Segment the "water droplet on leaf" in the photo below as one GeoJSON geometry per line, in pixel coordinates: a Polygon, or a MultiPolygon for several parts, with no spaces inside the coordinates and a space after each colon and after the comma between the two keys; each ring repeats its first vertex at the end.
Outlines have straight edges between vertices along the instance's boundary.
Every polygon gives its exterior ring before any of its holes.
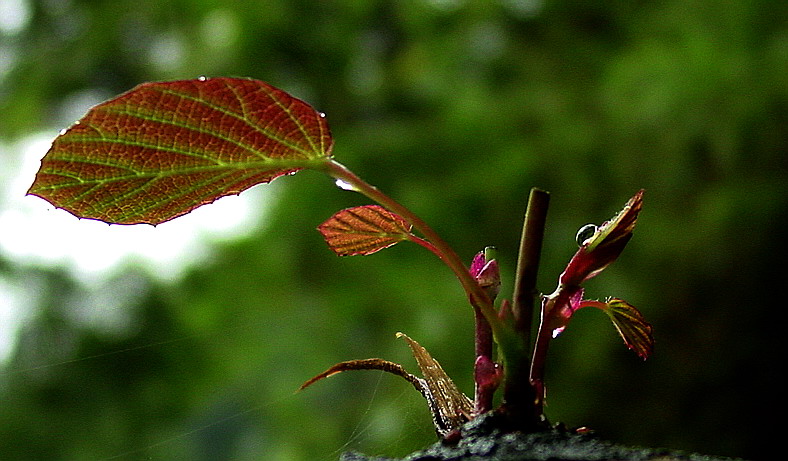
{"type": "Polygon", "coordinates": [[[337,187],[341,189],[350,191],[354,191],[357,189],[353,185],[341,179],[336,179],[335,183],[337,187]]]}
{"type": "Polygon", "coordinates": [[[582,246],[585,242],[596,234],[598,227],[594,224],[586,224],[579,229],[576,235],[576,241],[578,246],[582,246]]]}

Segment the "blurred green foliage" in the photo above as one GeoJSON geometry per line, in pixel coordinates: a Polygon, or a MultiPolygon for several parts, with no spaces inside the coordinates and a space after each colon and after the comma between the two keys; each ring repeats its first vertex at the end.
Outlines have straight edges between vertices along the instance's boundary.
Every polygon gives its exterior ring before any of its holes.
{"type": "MultiPolygon", "coordinates": [[[[583,312],[554,344],[548,366],[548,416],[571,425],[585,425],[618,442],[755,458],[766,456],[784,398],[776,376],[783,363],[776,315],[785,281],[787,187],[788,33],[785,1],[568,1],[378,0],[156,1],[10,0],[27,14],[16,28],[0,28],[0,137],[7,142],[43,129],[55,135],[81,115],[68,111],[75,101],[109,97],[144,81],[219,75],[256,77],[288,90],[327,114],[336,138],[335,156],[361,176],[414,209],[467,259],[486,245],[497,245],[505,275],[513,272],[523,210],[530,186],[553,192],[539,289],[549,292],[574,249],[574,233],[582,224],[607,220],[638,188],[646,188],[644,209],[633,240],[618,262],[587,286],[588,296],[618,295],[636,305],[654,325],[658,349],[645,364],[625,349],[603,315],[583,312]]],[[[60,269],[36,269],[0,260],[0,278],[7,283],[38,285],[37,304],[0,376],[0,452],[4,459],[91,460],[101,459],[288,460],[335,459],[343,448],[399,456],[433,441],[428,412],[414,392],[394,378],[363,372],[332,378],[299,395],[292,393],[302,381],[340,360],[378,356],[416,366],[394,333],[402,330],[426,346],[467,393],[471,393],[472,314],[458,285],[434,257],[414,245],[402,245],[370,257],[337,259],[313,228],[341,207],[367,202],[306,171],[286,180],[269,222],[244,240],[220,243],[216,257],[171,285],[153,280],[140,267],[130,267],[102,285],[110,301],[133,289],[133,301],[102,306],[128,319],[122,328],[107,331],[74,319],[73,306],[92,302],[91,293],[60,269]]]]}

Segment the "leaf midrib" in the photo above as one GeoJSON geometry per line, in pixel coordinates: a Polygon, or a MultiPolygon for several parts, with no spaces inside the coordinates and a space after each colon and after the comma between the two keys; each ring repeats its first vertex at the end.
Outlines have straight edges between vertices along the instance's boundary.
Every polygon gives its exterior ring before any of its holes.
{"type": "Polygon", "coordinates": [[[229,171],[247,171],[254,174],[283,170],[306,168],[317,168],[326,162],[322,159],[316,160],[273,159],[260,162],[248,162],[219,165],[212,165],[146,172],[135,172],[135,174],[114,176],[107,178],[86,179],[67,175],[57,169],[41,168],[42,173],[72,178],[77,180],[71,183],[37,187],[36,190],[56,190],[63,187],[70,187],[76,184],[88,185],[95,184],[102,184],[133,179],[162,178],[173,176],[188,175],[213,171],[219,174],[229,171]]]}

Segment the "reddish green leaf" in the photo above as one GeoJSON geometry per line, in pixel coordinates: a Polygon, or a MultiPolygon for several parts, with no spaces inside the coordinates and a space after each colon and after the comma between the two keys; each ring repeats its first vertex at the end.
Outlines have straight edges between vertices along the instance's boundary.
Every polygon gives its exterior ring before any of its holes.
{"type": "Polygon", "coordinates": [[[618,298],[609,298],[606,302],[592,301],[583,301],[579,307],[596,307],[602,310],[608,315],[627,346],[643,359],[647,358],[651,355],[654,345],[654,340],[652,330],[652,326],[646,321],[644,316],[635,307],[623,300],[618,298]]]}
{"type": "Polygon", "coordinates": [[[574,255],[561,275],[559,281],[562,285],[573,286],[578,286],[587,280],[597,275],[615,260],[619,256],[630,239],[641,210],[644,190],[640,190],[629,200],[618,214],[598,227],[591,237],[582,236],[581,246],[574,255]]]}
{"type": "Polygon", "coordinates": [[[332,138],[324,116],[302,101],[263,82],[247,79],[225,78],[203,78],[192,80],[146,83],[93,108],[78,122],[54,140],[28,193],[39,196],[77,216],[122,224],[148,223],[157,224],[177,217],[223,196],[237,194],[253,186],[302,169],[323,166],[331,158],[332,138]]]}
{"type": "Polygon", "coordinates": [[[340,256],[359,255],[368,255],[393,245],[401,241],[411,239],[412,235],[410,231],[412,226],[400,216],[389,211],[379,205],[369,205],[345,209],[336,213],[318,227],[329,247],[340,256]]]}
{"type": "Polygon", "coordinates": [[[612,245],[618,240],[625,238],[629,238],[635,226],[638,215],[642,207],[642,203],[644,190],[641,189],[632,197],[628,201],[620,212],[610,220],[604,223],[598,228],[596,233],[587,242],[587,251],[593,251],[598,247],[612,245]]]}

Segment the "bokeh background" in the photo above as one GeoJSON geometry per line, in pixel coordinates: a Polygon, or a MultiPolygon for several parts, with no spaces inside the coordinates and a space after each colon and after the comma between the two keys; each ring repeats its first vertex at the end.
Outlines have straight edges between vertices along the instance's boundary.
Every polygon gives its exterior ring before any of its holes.
{"type": "MultiPolygon", "coordinates": [[[[689,1],[412,0],[390,1],[322,0],[0,0],[0,315],[3,344],[0,368],[0,458],[23,460],[331,460],[345,449],[398,457],[434,441],[429,412],[406,382],[374,372],[347,373],[295,395],[298,384],[337,361],[380,356],[417,369],[395,332],[404,331],[427,347],[466,392],[472,393],[472,314],[453,275],[421,247],[404,244],[366,258],[336,258],[313,228],[340,208],[367,203],[364,198],[338,189],[319,173],[305,172],[244,193],[238,215],[207,220],[235,222],[225,230],[206,232],[196,220],[162,225],[146,237],[152,247],[168,232],[193,243],[162,264],[135,253],[86,274],[77,256],[96,251],[91,242],[69,240],[64,229],[96,224],[61,215],[34,197],[22,197],[35,172],[20,165],[38,162],[50,140],[92,105],[145,81],[226,75],[254,77],[284,88],[327,114],[336,140],[336,158],[417,212],[468,260],[486,245],[497,245],[509,293],[527,191],[535,185],[553,193],[539,288],[548,293],[575,247],[574,234],[582,224],[607,220],[637,189],[646,188],[645,205],[634,238],[620,259],[587,287],[589,297],[620,296],[638,307],[654,325],[657,344],[653,357],[644,363],[625,348],[603,314],[582,311],[552,347],[548,364],[549,418],[574,426],[584,425],[617,442],[760,459],[772,451],[784,412],[784,310],[787,205],[788,3],[777,1],[689,1]],[[16,226],[41,208],[45,218],[21,233],[16,226]]],[[[123,236],[102,253],[125,251],[123,236]]]]}

